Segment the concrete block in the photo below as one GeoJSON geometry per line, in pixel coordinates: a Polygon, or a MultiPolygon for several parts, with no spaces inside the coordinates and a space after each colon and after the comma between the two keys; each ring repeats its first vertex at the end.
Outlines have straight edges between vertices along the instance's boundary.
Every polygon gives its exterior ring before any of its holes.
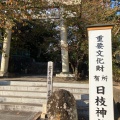
{"type": "Polygon", "coordinates": [[[75,74],[56,74],[56,77],[66,77],[64,78],[69,77],[75,77],[75,74]]]}

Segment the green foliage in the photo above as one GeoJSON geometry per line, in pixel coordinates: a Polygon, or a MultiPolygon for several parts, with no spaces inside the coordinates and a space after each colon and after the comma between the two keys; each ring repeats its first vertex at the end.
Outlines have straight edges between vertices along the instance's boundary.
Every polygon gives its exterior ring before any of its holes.
{"type": "Polygon", "coordinates": [[[24,19],[29,20],[33,19],[33,15],[39,15],[37,14],[41,15],[40,14],[39,12],[41,11],[42,12],[43,7],[45,7],[48,3],[46,1],[38,0],[23,0],[25,1],[21,0],[7,0],[3,1],[4,0],[0,1],[0,28],[12,28],[12,26],[14,26],[16,22],[17,21],[22,22],[24,19]]]}
{"type": "MultiPolygon", "coordinates": [[[[101,3],[101,1],[100,0],[96,1],[92,0],[94,1],[82,1],[82,3],[81,5],[71,6],[65,6],[65,10],[70,11],[68,12],[74,13],[74,17],[67,17],[67,12],[64,13],[65,17],[67,21],[67,26],[71,28],[71,31],[67,34],[69,35],[68,39],[69,47],[69,51],[70,63],[73,69],[73,71],[76,75],[76,79],[78,80],[79,78],[82,79],[82,77],[88,76],[88,48],[87,33],[86,28],[88,25],[99,24],[115,24],[115,26],[113,30],[113,35],[117,32],[118,28],[119,28],[117,24],[118,19],[115,15],[117,8],[113,9],[112,10],[109,6],[110,4],[109,2],[101,3]]],[[[116,51],[116,49],[114,46],[114,51],[116,51]]],[[[116,44],[118,43],[114,43],[112,44],[116,44]]]]}
{"type": "MultiPolygon", "coordinates": [[[[44,10],[48,5],[47,1],[40,0],[28,0],[23,2],[23,0],[7,0],[9,1],[2,3],[4,2],[0,1],[0,28],[13,28],[12,39],[12,44],[11,53],[17,49],[27,49],[30,53],[31,57],[32,57],[37,61],[41,61],[50,60],[59,61],[60,57],[60,47],[58,39],[59,40],[60,40],[58,31],[54,27],[59,26],[60,22],[60,20],[55,20],[55,23],[51,20],[34,20],[32,19],[33,15],[42,15],[39,13],[43,13],[46,11],[44,10]]],[[[120,20],[119,16],[115,16],[117,8],[113,9],[109,8],[110,3],[105,1],[105,2],[101,3],[101,0],[95,0],[91,1],[87,0],[82,0],[82,4],[74,5],[66,5],[59,2],[60,3],[54,3],[53,6],[63,7],[65,12],[61,13],[62,17],[66,20],[66,24],[68,28],[68,34],[69,54],[70,64],[74,73],[76,74],[76,79],[83,77],[86,77],[88,74],[88,47],[87,34],[86,27],[87,25],[98,24],[113,24],[115,25],[113,31],[113,42],[112,40],[113,48],[113,66],[114,70],[113,71],[115,76],[120,73],[119,72],[119,60],[115,58],[117,57],[115,56],[119,54],[120,44],[118,39],[120,38],[120,20]]]]}
{"type": "Polygon", "coordinates": [[[55,56],[58,52],[59,50],[58,44],[57,35],[56,37],[57,32],[54,28],[56,27],[55,23],[51,23],[51,21],[42,21],[35,20],[37,21],[28,21],[26,25],[24,26],[21,25],[23,24],[17,23],[17,24],[13,29],[12,37],[11,48],[11,54],[15,53],[16,50],[16,52],[21,49],[25,50],[25,49],[30,53],[30,57],[34,58],[37,61],[41,61],[46,62],[44,61],[52,60],[56,59],[55,56]],[[51,58],[50,56],[51,54],[51,58]]]}
{"type": "Polygon", "coordinates": [[[113,63],[113,80],[116,82],[120,82],[120,63],[118,64],[113,63]]]}
{"type": "Polygon", "coordinates": [[[120,82],[120,42],[119,38],[120,40],[119,31],[117,35],[114,35],[113,42],[113,43],[112,47],[113,45],[112,49],[113,55],[112,53],[113,57],[113,80],[117,82],[120,82]]]}

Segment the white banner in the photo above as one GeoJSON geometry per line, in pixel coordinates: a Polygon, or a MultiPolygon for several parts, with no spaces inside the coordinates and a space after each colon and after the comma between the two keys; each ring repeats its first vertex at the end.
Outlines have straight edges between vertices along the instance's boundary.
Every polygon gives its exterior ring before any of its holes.
{"type": "Polygon", "coordinates": [[[51,96],[53,88],[53,83],[52,79],[53,75],[53,62],[49,61],[51,62],[48,62],[47,73],[47,99],[51,96]]]}
{"type": "Polygon", "coordinates": [[[111,32],[112,26],[96,26],[98,27],[94,27],[88,28],[89,46],[89,110],[90,120],[114,120],[113,109],[113,92],[112,73],[112,56],[111,37],[111,32]]]}

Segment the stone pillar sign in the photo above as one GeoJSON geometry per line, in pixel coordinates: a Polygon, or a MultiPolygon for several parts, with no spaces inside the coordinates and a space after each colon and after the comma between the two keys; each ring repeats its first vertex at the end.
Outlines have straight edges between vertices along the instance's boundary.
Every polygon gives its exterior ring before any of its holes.
{"type": "Polygon", "coordinates": [[[88,30],[89,48],[89,116],[90,114],[89,119],[92,120],[114,120],[113,107],[113,95],[112,70],[112,56],[111,37],[111,33],[112,25],[92,25],[94,26],[90,26],[86,29],[88,30]]]}
{"type": "Polygon", "coordinates": [[[53,62],[49,61],[51,62],[48,62],[47,75],[47,99],[51,96],[53,88],[53,83],[52,79],[53,75],[53,62]]]}
{"type": "Polygon", "coordinates": [[[45,119],[47,115],[47,105],[48,99],[51,95],[53,90],[53,83],[52,79],[53,75],[53,62],[49,61],[48,63],[47,70],[47,98],[46,103],[43,104],[43,108],[41,116],[41,118],[45,119]]]}
{"type": "Polygon", "coordinates": [[[7,76],[8,74],[8,68],[9,56],[10,48],[11,36],[11,32],[12,34],[11,29],[6,29],[6,31],[4,32],[6,32],[3,43],[3,48],[1,62],[1,71],[0,76],[7,76]]]}

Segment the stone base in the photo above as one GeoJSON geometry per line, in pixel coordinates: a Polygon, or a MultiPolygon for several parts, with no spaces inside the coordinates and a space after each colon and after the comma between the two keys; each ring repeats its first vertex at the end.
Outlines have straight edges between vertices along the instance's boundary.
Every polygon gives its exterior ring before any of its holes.
{"type": "Polygon", "coordinates": [[[45,119],[47,116],[47,104],[43,104],[43,108],[41,116],[42,119],[45,119]]]}
{"type": "Polygon", "coordinates": [[[56,74],[56,77],[75,77],[75,74],[65,73],[59,73],[61,74],[56,74]]]}
{"type": "Polygon", "coordinates": [[[47,115],[48,114],[42,113],[40,117],[41,119],[40,120],[42,119],[45,120],[46,117],[47,119],[47,115]]]}
{"type": "Polygon", "coordinates": [[[8,73],[9,72],[5,73],[1,71],[0,72],[0,77],[8,77],[9,76],[8,73]]]}

